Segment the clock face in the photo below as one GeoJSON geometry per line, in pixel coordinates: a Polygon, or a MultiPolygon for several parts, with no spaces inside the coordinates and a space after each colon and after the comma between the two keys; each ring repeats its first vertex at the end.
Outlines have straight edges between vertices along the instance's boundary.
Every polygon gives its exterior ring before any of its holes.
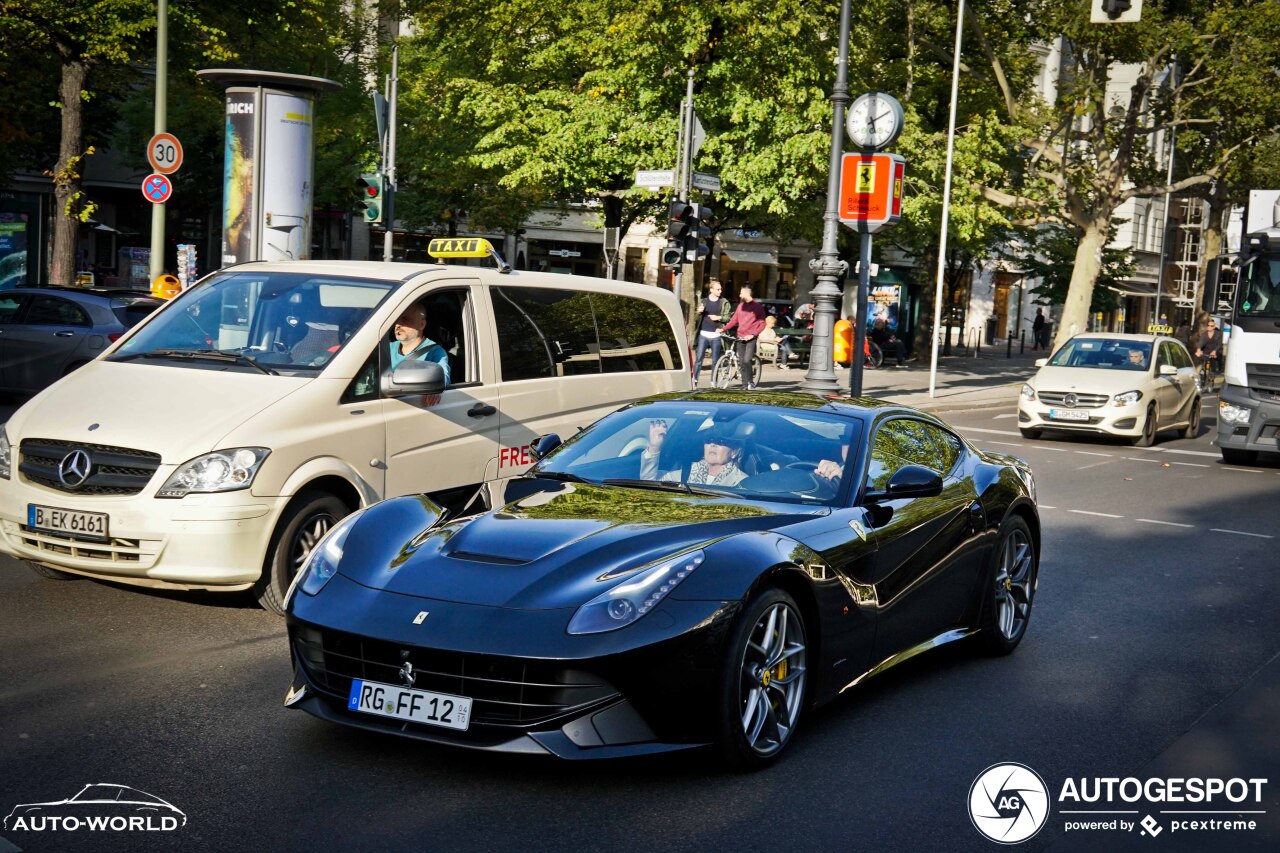
{"type": "Polygon", "coordinates": [[[902,107],[896,99],[884,93],[870,92],[859,97],[850,108],[847,120],[847,130],[853,142],[862,149],[881,149],[895,140],[902,129],[903,117],[902,107]]]}

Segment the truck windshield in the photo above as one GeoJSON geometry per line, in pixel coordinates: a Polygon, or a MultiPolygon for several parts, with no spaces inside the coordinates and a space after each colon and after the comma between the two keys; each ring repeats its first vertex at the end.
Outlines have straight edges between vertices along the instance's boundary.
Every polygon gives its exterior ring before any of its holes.
{"type": "Polygon", "coordinates": [[[1280,318],[1280,257],[1273,255],[1263,255],[1250,260],[1242,270],[1239,288],[1239,297],[1238,318],[1259,317],[1280,318]]]}
{"type": "Polygon", "coordinates": [[[165,359],[172,353],[176,362],[188,366],[241,365],[240,369],[253,370],[256,364],[266,372],[288,375],[316,374],[336,355],[398,282],[271,271],[267,272],[232,272],[216,275],[180,295],[154,316],[112,356],[112,360],[165,359]],[[193,360],[190,355],[200,352],[242,357],[193,360]]]}

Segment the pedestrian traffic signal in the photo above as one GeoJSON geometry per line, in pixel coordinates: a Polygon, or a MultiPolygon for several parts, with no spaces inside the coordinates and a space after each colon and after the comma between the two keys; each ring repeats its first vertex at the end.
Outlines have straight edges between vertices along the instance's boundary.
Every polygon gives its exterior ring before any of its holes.
{"type": "Polygon", "coordinates": [[[661,262],[663,266],[674,267],[678,267],[683,263],[684,253],[683,243],[672,240],[668,242],[662,251],[661,258],[661,262]]]}
{"type": "Polygon", "coordinates": [[[712,209],[704,205],[693,204],[689,224],[684,243],[686,261],[691,262],[696,262],[710,254],[709,242],[712,232],[710,227],[707,223],[714,215],[712,209]]]}
{"type": "Polygon", "coordinates": [[[357,180],[356,184],[359,195],[359,204],[365,222],[372,224],[379,224],[383,222],[384,206],[384,177],[380,172],[371,174],[362,174],[357,180]]]}

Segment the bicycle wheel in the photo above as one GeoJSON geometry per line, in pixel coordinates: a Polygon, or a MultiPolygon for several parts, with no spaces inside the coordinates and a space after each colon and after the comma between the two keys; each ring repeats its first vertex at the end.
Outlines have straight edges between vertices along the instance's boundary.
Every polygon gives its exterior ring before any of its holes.
{"type": "Polygon", "coordinates": [[[764,363],[763,359],[758,356],[753,356],[753,375],[752,384],[758,386],[762,379],[764,363]]]}
{"type": "Polygon", "coordinates": [[[713,380],[714,387],[724,389],[740,385],[739,363],[736,354],[732,352],[728,352],[721,357],[714,367],[713,380]]]}
{"type": "Polygon", "coordinates": [[[883,352],[879,346],[873,342],[867,341],[868,352],[865,359],[865,366],[872,368],[878,368],[882,366],[884,357],[883,352]]]}

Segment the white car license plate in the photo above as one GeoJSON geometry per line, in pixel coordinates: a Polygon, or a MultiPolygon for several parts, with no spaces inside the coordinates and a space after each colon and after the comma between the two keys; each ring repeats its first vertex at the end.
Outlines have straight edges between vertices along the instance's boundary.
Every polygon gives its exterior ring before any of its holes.
{"type": "Polygon", "coordinates": [[[108,540],[108,514],[103,513],[68,510],[38,505],[28,504],[28,527],[54,532],[74,534],[82,538],[104,540],[108,540]]]}
{"type": "Polygon", "coordinates": [[[353,679],[348,704],[349,710],[357,711],[464,731],[469,728],[472,698],[437,693],[400,686],[353,679]]]}
{"type": "Polygon", "coordinates": [[[1052,409],[1049,412],[1049,418],[1056,420],[1086,422],[1089,420],[1089,413],[1084,411],[1052,409]]]}

